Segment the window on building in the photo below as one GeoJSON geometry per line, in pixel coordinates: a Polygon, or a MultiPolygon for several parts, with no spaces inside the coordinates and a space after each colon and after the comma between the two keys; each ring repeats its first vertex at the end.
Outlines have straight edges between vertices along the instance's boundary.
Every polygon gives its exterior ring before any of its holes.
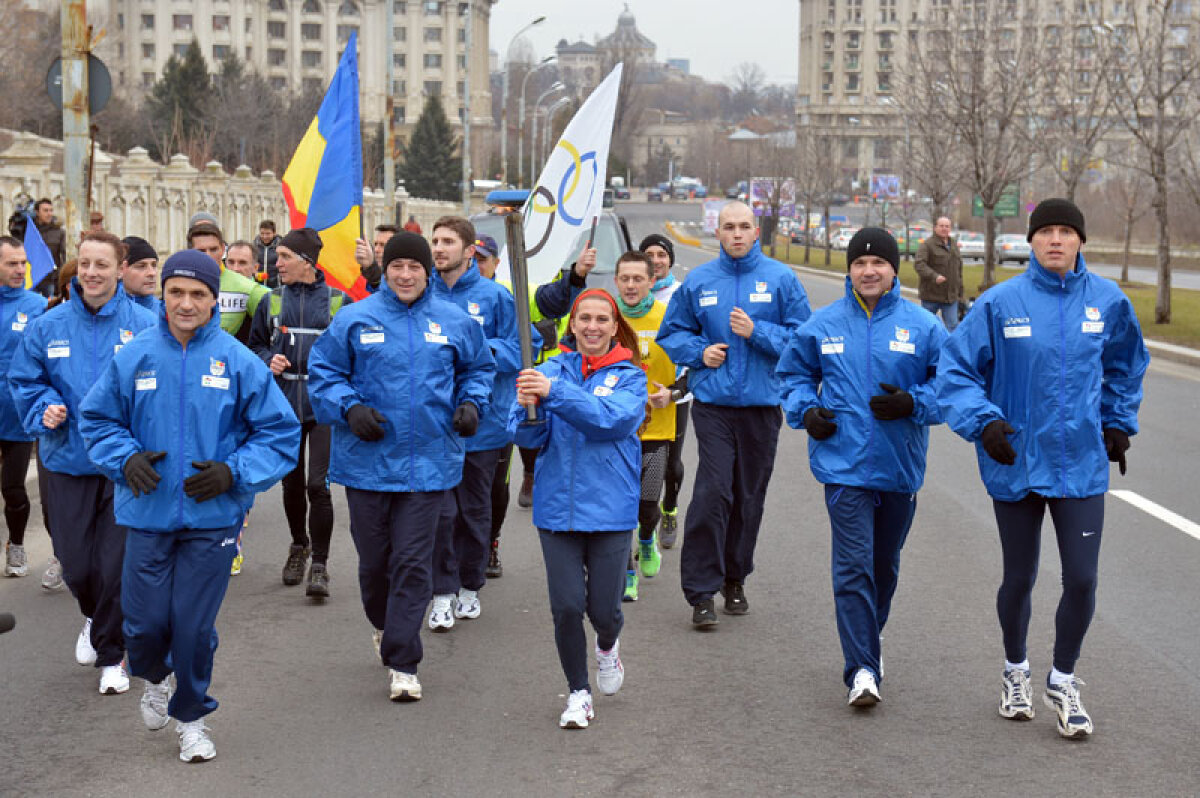
{"type": "Polygon", "coordinates": [[[302,66],[306,68],[319,68],[322,64],[322,52],[318,51],[304,51],[302,54],[302,66]]]}
{"type": "Polygon", "coordinates": [[[430,53],[424,54],[423,65],[427,68],[440,69],[442,66],[442,57],[440,54],[430,53]]]}
{"type": "Polygon", "coordinates": [[[286,50],[280,49],[269,49],[267,55],[268,66],[283,66],[286,62],[286,50]]]}
{"type": "Polygon", "coordinates": [[[337,25],[337,35],[339,43],[344,43],[349,41],[351,35],[358,32],[358,27],[354,25],[337,25]]]}
{"type": "Polygon", "coordinates": [[[844,157],[849,159],[858,157],[859,143],[857,138],[850,137],[843,139],[842,143],[843,155],[844,157]]]}
{"type": "Polygon", "coordinates": [[[143,43],[141,46],[142,58],[145,60],[154,60],[155,56],[155,45],[152,43],[143,43]]]}
{"type": "Polygon", "coordinates": [[[301,27],[301,34],[303,40],[310,41],[319,41],[322,37],[322,25],[315,23],[303,23],[301,27]]]}
{"type": "Polygon", "coordinates": [[[406,80],[394,80],[392,84],[392,93],[395,95],[402,95],[406,94],[406,80]]]}
{"type": "Polygon", "coordinates": [[[248,61],[248,62],[252,60],[252,56],[253,48],[248,45],[245,48],[244,60],[248,61]]]}
{"type": "Polygon", "coordinates": [[[118,28],[123,30],[125,27],[124,14],[119,12],[118,17],[118,28]]]}
{"type": "Polygon", "coordinates": [[[852,31],[847,33],[846,49],[851,50],[857,50],[861,49],[861,33],[856,31],[852,31]]]}
{"type": "Polygon", "coordinates": [[[423,87],[425,96],[440,96],[442,92],[442,81],[425,81],[423,87]]]}
{"type": "Polygon", "coordinates": [[[228,31],[230,27],[230,17],[227,15],[212,15],[212,29],[215,31],[228,31]]]}
{"type": "Polygon", "coordinates": [[[466,43],[466,31],[465,27],[460,27],[457,31],[457,41],[460,43],[466,43]]]}
{"type": "Polygon", "coordinates": [[[344,0],[339,7],[338,12],[339,16],[352,17],[358,17],[360,13],[358,5],[352,0],[344,0]]]}
{"type": "Polygon", "coordinates": [[[182,59],[186,57],[189,48],[188,44],[179,43],[173,46],[173,52],[176,57],[182,59]]]}
{"type": "Polygon", "coordinates": [[[456,84],[456,96],[460,98],[464,97],[465,93],[465,81],[458,81],[456,84]]]}
{"type": "Polygon", "coordinates": [[[191,31],[193,28],[193,19],[191,14],[178,14],[173,16],[173,26],[174,30],[191,31]]]}
{"type": "Polygon", "coordinates": [[[443,3],[436,0],[424,0],[423,5],[425,15],[439,15],[442,13],[443,3]]]}
{"type": "Polygon", "coordinates": [[[286,12],[287,8],[284,0],[270,0],[269,5],[269,11],[281,11],[286,12]]]}
{"type": "Polygon", "coordinates": [[[897,21],[896,6],[896,0],[879,0],[879,21],[882,23],[893,23],[897,21]]]}
{"type": "Polygon", "coordinates": [[[832,72],[823,72],[821,91],[827,93],[832,92],[832,86],[834,77],[832,72]]]}
{"type": "Polygon", "coordinates": [[[322,78],[307,77],[302,79],[301,84],[303,93],[310,95],[319,95],[323,92],[324,86],[324,82],[322,78]]]}
{"type": "Polygon", "coordinates": [[[431,43],[440,43],[442,40],[442,28],[424,28],[424,41],[431,43]]]}
{"type": "Polygon", "coordinates": [[[882,71],[890,71],[892,68],[892,57],[890,53],[882,53],[878,55],[878,68],[882,71]]]}
{"type": "Polygon", "coordinates": [[[834,33],[829,31],[823,32],[823,49],[829,50],[833,48],[835,43],[836,38],[834,33]]]}
{"type": "Polygon", "coordinates": [[[458,16],[463,17],[467,16],[469,4],[465,2],[458,2],[458,16]]]}
{"type": "Polygon", "coordinates": [[[406,0],[396,0],[393,4],[393,12],[397,15],[407,15],[407,4],[406,0]]]}
{"type": "Polygon", "coordinates": [[[118,54],[119,58],[123,59],[125,54],[125,47],[123,41],[118,44],[118,54]]]}
{"type": "Polygon", "coordinates": [[[874,158],[878,161],[889,161],[892,156],[892,140],[886,137],[874,139],[873,147],[874,149],[874,158]]]}
{"type": "Polygon", "coordinates": [[[393,120],[394,124],[405,124],[405,106],[401,105],[393,106],[393,120]]]}
{"type": "Polygon", "coordinates": [[[882,51],[889,51],[893,49],[894,45],[894,34],[890,32],[882,32],[878,34],[878,49],[882,51]]]}
{"type": "Polygon", "coordinates": [[[267,24],[267,33],[270,38],[286,38],[286,23],[282,21],[269,21],[267,24]]]}
{"type": "Polygon", "coordinates": [[[851,92],[856,92],[860,90],[860,76],[856,73],[853,73],[846,75],[846,91],[851,92]]]}
{"type": "Polygon", "coordinates": [[[846,21],[851,22],[862,22],[862,0],[847,0],[847,4],[846,21]]]}
{"type": "Polygon", "coordinates": [[[269,78],[269,84],[273,90],[280,91],[287,89],[287,79],[281,76],[273,76],[269,78]]]}
{"type": "Polygon", "coordinates": [[[393,56],[393,63],[396,68],[402,69],[406,68],[406,55],[401,53],[395,53],[393,56]]]}
{"type": "Polygon", "coordinates": [[[406,29],[405,27],[396,27],[393,29],[394,39],[397,42],[404,42],[407,40],[406,29]]]}
{"type": "Polygon", "coordinates": [[[855,71],[860,69],[861,64],[859,55],[856,53],[848,53],[845,55],[844,66],[846,70],[855,71]]]}
{"type": "Polygon", "coordinates": [[[828,0],[827,9],[827,20],[829,23],[833,23],[837,21],[837,0],[828,0]]]}
{"type": "Polygon", "coordinates": [[[303,13],[310,14],[318,14],[322,13],[322,9],[318,0],[304,0],[302,8],[303,13]]]}
{"type": "Polygon", "coordinates": [[[253,21],[250,17],[246,17],[244,21],[244,33],[251,33],[252,31],[253,21]]]}
{"type": "Polygon", "coordinates": [[[458,69],[462,70],[466,69],[466,55],[457,55],[456,60],[458,69]]]}
{"type": "Polygon", "coordinates": [[[892,89],[890,81],[891,79],[891,74],[887,72],[881,72],[877,74],[877,93],[890,93],[892,89]]]}
{"type": "Polygon", "coordinates": [[[153,30],[155,26],[155,18],[154,14],[141,14],[141,30],[153,30]]]}
{"type": "Polygon", "coordinates": [[[142,78],[142,86],[145,90],[151,88],[155,82],[155,74],[152,72],[143,72],[141,76],[142,78]]]}
{"type": "Polygon", "coordinates": [[[213,60],[217,62],[221,62],[229,57],[231,53],[230,45],[219,44],[213,45],[212,52],[213,60]]]}

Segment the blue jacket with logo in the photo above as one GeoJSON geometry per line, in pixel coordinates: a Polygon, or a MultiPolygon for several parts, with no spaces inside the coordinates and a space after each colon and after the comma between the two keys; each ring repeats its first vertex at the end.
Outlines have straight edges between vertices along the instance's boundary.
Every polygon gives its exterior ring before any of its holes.
{"type": "Polygon", "coordinates": [[[638,526],[637,509],[640,496],[641,448],[638,430],[644,419],[648,396],[645,372],[631,361],[629,351],[617,347],[604,359],[607,364],[584,377],[584,358],[578,352],[565,352],[536,367],[551,380],[550,392],[540,403],[544,423],[525,425],[526,409],[514,402],[508,420],[518,446],[542,448],[536,462],[533,495],[533,521],[536,528],[557,531],[628,531],[638,526]]]}
{"type": "Polygon", "coordinates": [[[928,426],[942,422],[933,384],[939,353],[947,337],[944,325],[928,311],[902,298],[898,279],[869,316],[847,277],[845,297],[815,312],[792,338],[776,370],[784,385],[783,406],[789,426],[803,428],[803,414],[815,406],[833,410],[838,430],[825,441],[808,440],[811,471],[819,482],[890,492],[917,493],[923,482],[928,444],[928,426]],[[869,408],[870,397],[884,393],[879,383],[895,384],[913,397],[914,411],[908,418],[884,421],[876,419],[869,408]]]}
{"type": "Polygon", "coordinates": [[[409,307],[388,288],[384,288],[340,311],[309,354],[309,395],[317,422],[332,425],[329,480],[363,490],[390,492],[422,492],[444,490],[461,483],[465,441],[454,432],[451,418],[458,405],[467,400],[477,405],[481,419],[487,411],[496,368],[480,325],[457,307],[427,290],[409,307]],[[386,418],[384,439],[374,442],[361,441],[350,429],[344,415],[355,404],[363,404],[380,412],[386,418]]]}
{"type": "Polygon", "coordinates": [[[1089,272],[1081,254],[1073,271],[1060,278],[1032,257],[1026,272],[986,291],[943,347],[936,390],[948,424],[964,439],[975,442],[981,475],[990,496],[1003,501],[1017,501],[1032,492],[1049,497],[1087,498],[1107,491],[1110,470],[1101,429],[1114,426],[1133,436],[1138,430],[1137,413],[1142,397],[1142,379],[1150,359],[1131,303],[1114,282],[1089,272]],[[1017,431],[1008,438],[1018,457],[1012,467],[999,464],[985,453],[979,438],[988,422],[1004,419],[1017,431]]]}
{"type": "Polygon", "coordinates": [[[516,396],[516,375],[522,365],[514,297],[505,287],[482,276],[473,260],[467,271],[449,288],[436,270],[429,282],[435,295],[456,305],[480,326],[495,361],[496,374],[491,387],[491,403],[486,413],[481,412],[477,434],[464,440],[466,451],[471,452],[499,449],[511,442],[512,438],[507,428],[508,412],[516,396]]]}
{"type": "Polygon", "coordinates": [[[733,258],[722,249],[719,257],[693,270],[672,298],[656,340],[677,366],[689,367],[689,390],[701,402],[729,406],[775,406],[781,402],[781,386],[774,369],[791,336],[811,314],[806,292],[790,268],[764,255],[757,241],[743,258],[733,258]],[[748,340],[731,330],[729,318],[734,307],[740,307],[754,322],[754,331],[748,340]],[[725,362],[715,369],[703,365],[703,349],[715,343],[728,343],[725,362]]]}
{"type": "Polygon", "coordinates": [[[47,311],[30,325],[9,369],[9,386],[25,432],[39,438],[39,455],[47,470],[75,476],[94,475],[98,473],[90,460],[79,430],[79,409],[84,396],[99,379],[115,353],[138,333],[156,324],[154,315],[131,301],[119,282],[113,297],[94,314],[83,301],[78,280],[73,278],[69,300],[47,311]],[[66,405],[68,418],[54,430],[45,429],[42,419],[47,406],[66,405]]]}
{"type": "Polygon", "coordinates": [[[218,529],[239,523],[253,503],[255,494],[266,490],[295,467],[299,443],[300,423],[265,365],[221,326],[220,313],[216,311],[184,348],[168,329],[165,315],[160,313],[158,325],[139,334],[115,356],[82,403],[80,430],[93,463],[115,484],[114,510],[119,524],[160,533],[188,529],[218,529]],[[232,470],[233,488],[213,499],[200,503],[185,495],[183,482],[197,471],[190,463],[204,460],[222,461],[232,470]],[[153,492],[136,498],[124,479],[123,467],[128,458],[139,451],[166,451],[166,457],[153,466],[162,478],[153,492]]]}
{"type": "MultiPolygon", "coordinates": [[[[7,374],[13,358],[25,335],[29,323],[44,313],[47,301],[41,294],[21,288],[2,286],[0,290],[0,374],[7,374]]],[[[5,384],[0,392],[0,441],[30,441],[34,438],[23,428],[10,392],[5,384]]]]}

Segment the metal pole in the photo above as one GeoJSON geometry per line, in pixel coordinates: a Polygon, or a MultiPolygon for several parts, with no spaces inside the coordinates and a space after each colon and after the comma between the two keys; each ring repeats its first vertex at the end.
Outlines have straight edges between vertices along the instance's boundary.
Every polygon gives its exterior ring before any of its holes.
{"type": "Polygon", "coordinates": [[[471,179],[470,129],[471,123],[471,93],[470,86],[472,30],[472,0],[467,0],[463,5],[463,10],[466,16],[465,33],[464,88],[464,106],[462,116],[463,133],[462,150],[462,194],[463,216],[470,216],[471,179]]]}
{"type": "MultiPolygon", "coordinates": [[[[518,31],[511,39],[505,51],[505,58],[503,66],[502,91],[501,130],[501,183],[507,186],[508,176],[508,159],[507,154],[509,91],[509,68],[511,48],[517,39],[528,30],[544,21],[547,17],[539,16],[518,31]]],[[[520,156],[518,156],[518,172],[520,164],[520,156]]]]}
{"type": "Polygon", "coordinates": [[[547,57],[535,67],[527,71],[522,81],[518,118],[518,133],[517,137],[518,147],[518,184],[523,184],[522,176],[524,167],[523,147],[525,116],[525,93],[529,77],[536,72],[550,64],[557,57],[552,55],[547,57]]]}
{"type": "Polygon", "coordinates": [[[531,133],[530,148],[530,182],[531,186],[537,180],[538,174],[535,165],[536,155],[535,151],[537,143],[537,111],[543,100],[554,92],[565,88],[561,82],[557,82],[540,95],[533,105],[533,125],[531,133]]]}
{"type": "Polygon", "coordinates": [[[399,221],[396,211],[395,196],[395,165],[394,156],[395,140],[394,117],[394,82],[395,76],[394,53],[394,0],[384,0],[386,4],[385,19],[386,23],[385,42],[386,70],[383,175],[383,186],[385,194],[385,200],[388,210],[385,220],[393,224],[399,221]]]}
{"type": "MultiPolygon", "coordinates": [[[[523,224],[523,214],[518,210],[506,215],[505,224],[511,281],[516,307],[517,323],[523,369],[533,368],[531,321],[528,280],[523,224]]],[[[526,411],[526,423],[539,423],[536,407],[528,407],[526,411]]]]}
{"type": "Polygon", "coordinates": [[[90,31],[87,21],[85,0],[63,0],[61,9],[62,55],[63,135],[64,210],[67,258],[74,257],[89,209],[90,199],[84,186],[90,167],[90,124],[87,65],[90,31]]]}
{"type": "Polygon", "coordinates": [[[561,98],[547,109],[547,115],[546,124],[543,130],[543,135],[541,147],[543,162],[549,159],[551,153],[549,140],[553,126],[553,119],[555,114],[563,107],[569,103],[568,98],[561,98]]]}

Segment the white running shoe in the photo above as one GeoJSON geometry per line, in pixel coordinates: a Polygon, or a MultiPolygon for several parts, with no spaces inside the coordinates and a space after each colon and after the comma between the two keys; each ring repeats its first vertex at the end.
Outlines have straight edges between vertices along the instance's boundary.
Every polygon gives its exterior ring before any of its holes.
{"type": "Polygon", "coordinates": [[[597,684],[601,692],[606,695],[615,695],[620,689],[623,683],[624,671],[619,654],[619,640],[614,642],[611,650],[606,652],[596,647],[595,651],[597,660],[597,684]]]}
{"type": "Polygon", "coordinates": [[[75,658],[78,664],[85,666],[90,666],[95,664],[97,658],[97,654],[91,642],[90,637],[92,622],[92,618],[86,618],[75,645],[75,658]]]}
{"type": "Polygon", "coordinates": [[[123,664],[102,667],[99,683],[99,693],[103,695],[116,695],[128,691],[130,684],[128,675],[123,664]]]}
{"type": "Polygon", "coordinates": [[[157,684],[146,681],[144,691],[140,701],[140,710],[143,721],[147,729],[154,731],[162,729],[169,724],[168,706],[172,691],[171,676],[169,675],[157,684]]]}
{"type": "Polygon", "coordinates": [[[475,619],[479,617],[481,613],[481,608],[478,591],[460,588],[455,604],[454,612],[454,616],[459,619],[475,619]]]}
{"type": "Polygon", "coordinates": [[[577,690],[570,693],[566,708],[560,717],[560,728],[567,729],[584,729],[588,727],[589,723],[594,717],[594,713],[591,694],[589,690],[577,690]]]}
{"type": "Polygon", "coordinates": [[[6,554],[5,575],[9,577],[25,577],[28,573],[28,567],[26,553],[23,545],[14,544],[10,540],[6,545],[6,554]]]}
{"type": "Polygon", "coordinates": [[[419,701],[422,697],[422,689],[416,674],[407,673],[391,669],[390,697],[391,701],[419,701]]]}
{"type": "Polygon", "coordinates": [[[432,606],[428,619],[429,628],[435,631],[448,631],[454,627],[454,615],[452,608],[456,598],[454,594],[440,594],[433,597],[432,606]]]}
{"type": "Polygon", "coordinates": [[[1073,677],[1070,682],[1062,684],[1051,683],[1048,678],[1043,698],[1046,706],[1057,712],[1057,729],[1060,735],[1067,739],[1082,740],[1093,733],[1093,724],[1080,699],[1078,687],[1084,685],[1083,681],[1073,677]]]}
{"type": "Polygon", "coordinates": [[[999,707],[999,713],[1002,717],[1022,721],[1032,720],[1035,713],[1032,698],[1030,671],[1021,669],[1005,669],[1003,676],[1002,691],[999,707]]]}
{"type": "Polygon", "coordinates": [[[48,560],[46,568],[42,577],[41,584],[44,589],[53,591],[62,590],[65,586],[60,562],[55,557],[51,556],[48,560]]]}
{"type": "Polygon", "coordinates": [[[176,730],[179,737],[180,753],[179,757],[181,761],[190,763],[197,762],[203,762],[211,760],[216,756],[215,746],[208,734],[209,728],[201,719],[194,721],[177,723],[176,730]]]}
{"type": "Polygon", "coordinates": [[[871,707],[878,703],[881,699],[876,680],[873,674],[865,668],[860,668],[855,673],[852,684],[848,693],[848,705],[858,707],[871,707]]]}
{"type": "Polygon", "coordinates": [[[381,658],[381,647],[384,631],[380,629],[377,629],[373,631],[372,637],[376,656],[381,658]]]}

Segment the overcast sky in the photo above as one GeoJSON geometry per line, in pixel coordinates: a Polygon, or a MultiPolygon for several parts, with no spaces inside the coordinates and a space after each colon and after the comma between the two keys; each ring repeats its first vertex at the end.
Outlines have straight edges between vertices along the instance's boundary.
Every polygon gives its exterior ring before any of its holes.
{"type": "MultiPolygon", "coordinates": [[[[736,65],[744,61],[757,62],[765,71],[768,83],[796,84],[798,57],[798,0],[752,0],[744,5],[734,0],[628,0],[628,6],[636,18],[638,30],[657,45],[656,57],[660,62],[670,58],[689,58],[692,73],[714,82],[727,82],[736,65]]],[[[524,34],[540,58],[554,53],[555,43],[564,38],[572,42],[581,39],[589,43],[614,31],[626,1],[612,0],[497,0],[491,11],[490,48],[500,54],[500,63],[515,32],[542,14],[547,20],[524,34]]]]}

